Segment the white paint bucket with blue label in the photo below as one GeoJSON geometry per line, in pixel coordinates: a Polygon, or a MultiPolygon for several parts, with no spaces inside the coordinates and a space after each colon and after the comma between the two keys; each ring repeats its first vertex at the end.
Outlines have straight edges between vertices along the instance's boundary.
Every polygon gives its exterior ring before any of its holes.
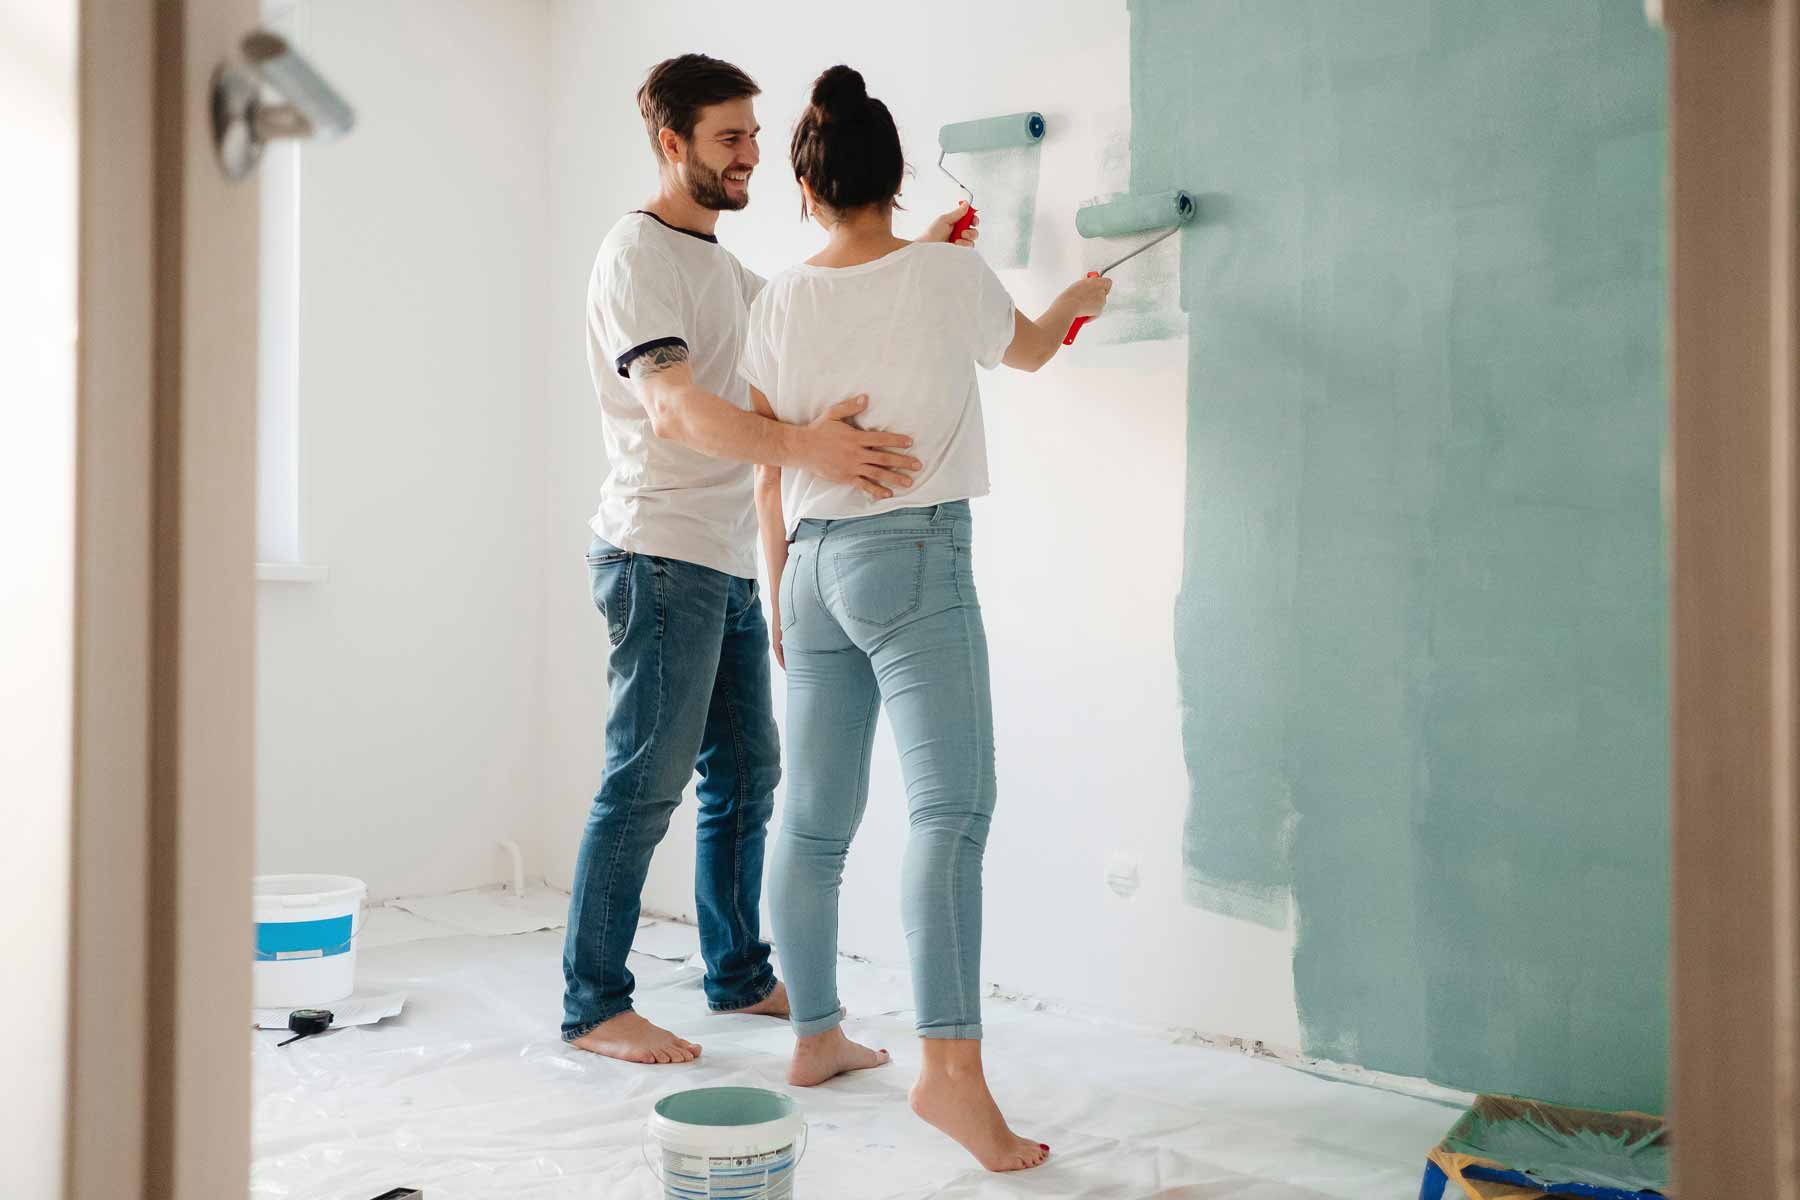
{"type": "Polygon", "coordinates": [[[348,997],[354,990],[355,951],[366,884],[355,878],[325,875],[266,875],[252,880],[256,940],[253,970],[253,1003],[256,1008],[317,1008],[348,997]]]}
{"type": "Polygon", "coordinates": [[[794,1174],[804,1150],[805,1122],[796,1103],[785,1094],[758,1088],[718,1087],[677,1092],[656,1103],[647,1132],[659,1151],[660,1168],[646,1149],[646,1160],[663,1185],[666,1200],[790,1200],[795,1196],[794,1174]]]}

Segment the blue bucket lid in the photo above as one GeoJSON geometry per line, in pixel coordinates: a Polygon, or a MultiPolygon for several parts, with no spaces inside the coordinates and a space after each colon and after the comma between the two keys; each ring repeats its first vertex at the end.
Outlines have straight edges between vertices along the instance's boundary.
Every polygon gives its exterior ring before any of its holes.
{"type": "Polygon", "coordinates": [[[785,1094],[760,1088],[738,1087],[711,1087],[674,1093],[657,1102],[653,1111],[665,1120],[686,1125],[721,1128],[760,1125],[788,1120],[798,1115],[798,1105],[785,1094]]]}

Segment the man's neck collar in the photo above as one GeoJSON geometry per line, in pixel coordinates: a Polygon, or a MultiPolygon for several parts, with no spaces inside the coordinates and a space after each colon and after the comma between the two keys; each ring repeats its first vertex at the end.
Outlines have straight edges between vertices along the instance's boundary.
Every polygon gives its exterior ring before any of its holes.
{"type": "Polygon", "coordinates": [[[643,206],[643,211],[658,218],[670,227],[708,237],[715,237],[719,212],[700,205],[684,192],[675,192],[665,188],[651,201],[643,206]]]}

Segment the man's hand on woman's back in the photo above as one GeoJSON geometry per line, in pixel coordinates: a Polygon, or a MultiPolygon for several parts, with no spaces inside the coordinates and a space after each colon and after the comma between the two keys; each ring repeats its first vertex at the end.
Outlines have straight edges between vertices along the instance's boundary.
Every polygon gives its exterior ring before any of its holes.
{"type": "Polygon", "coordinates": [[[921,462],[903,451],[912,444],[912,438],[903,434],[862,430],[850,422],[867,407],[867,395],[859,395],[835,404],[808,425],[797,428],[801,441],[798,466],[832,483],[852,483],[873,499],[883,500],[912,485],[911,473],[920,469],[921,462]]]}

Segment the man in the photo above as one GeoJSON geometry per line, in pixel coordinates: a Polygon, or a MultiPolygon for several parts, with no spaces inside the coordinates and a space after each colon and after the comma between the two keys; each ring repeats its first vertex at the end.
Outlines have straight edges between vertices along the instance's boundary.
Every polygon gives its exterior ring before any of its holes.
{"type": "MultiPolygon", "coordinates": [[[[904,435],[859,430],[851,422],[867,397],[848,398],[808,426],[791,426],[755,415],[738,370],[750,303],[764,282],[718,244],[717,215],[748,204],[748,181],[759,160],[754,81],[731,64],[690,53],[655,66],[637,96],[659,167],[659,191],[644,208],[621,219],[603,242],[589,283],[588,344],[610,463],[588,556],[593,597],[608,622],[611,647],[605,771],[580,846],[565,949],[564,1038],[581,1049],[640,1063],[690,1062],[702,1048],[643,1019],[630,1006],[634,980],[626,965],[649,863],[692,772],[699,772],[696,894],[708,1005],[714,1011],[787,1016],[787,1002],[758,929],[765,835],[780,771],[768,667],[769,640],[757,593],[751,463],[798,467],[886,499],[920,468],[904,435]]],[[[945,241],[960,209],[935,221],[926,238],[945,241]]]]}

